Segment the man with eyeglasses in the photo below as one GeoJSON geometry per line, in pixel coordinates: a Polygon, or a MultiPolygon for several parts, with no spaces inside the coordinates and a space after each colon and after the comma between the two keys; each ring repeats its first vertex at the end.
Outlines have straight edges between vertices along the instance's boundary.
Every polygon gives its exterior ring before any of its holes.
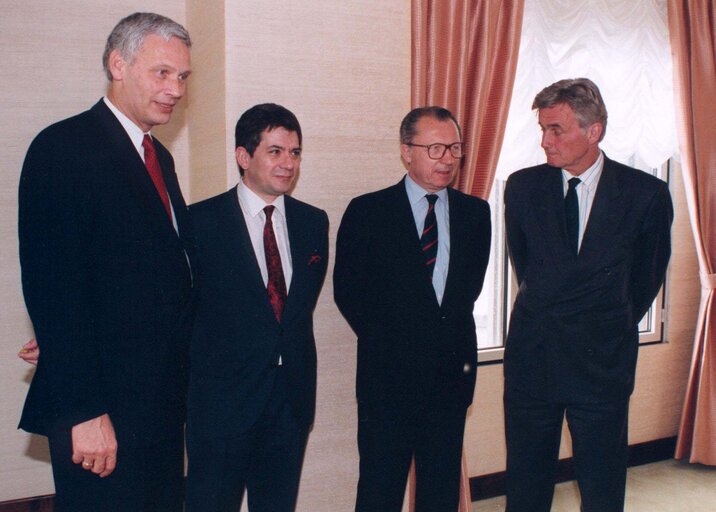
{"type": "Polygon", "coordinates": [[[403,120],[400,129],[401,157],[409,173],[397,185],[353,199],[347,208],[338,233],[334,279],[335,302],[358,337],[357,388],[360,467],[356,511],[385,512],[401,510],[410,462],[416,458],[416,512],[457,510],[461,454],[466,410],[472,401],[476,374],[476,332],[472,311],[482,287],[489,254],[491,234],[489,205],[484,201],[449,188],[459,170],[463,149],[459,125],[450,111],[440,107],[425,107],[412,110],[403,120]]]}

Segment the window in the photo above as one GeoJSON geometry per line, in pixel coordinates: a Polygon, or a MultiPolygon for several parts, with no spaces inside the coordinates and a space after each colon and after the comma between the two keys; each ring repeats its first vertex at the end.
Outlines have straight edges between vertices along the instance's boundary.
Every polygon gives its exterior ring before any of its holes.
{"type": "MultiPolygon", "coordinates": [[[[515,81],[502,149],[489,202],[492,210],[493,233],[491,257],[482,293],[474,308],[480,362],[501,359],[510,310],[516,291],[505,248],[503,201],[504,184],[512,171],[545,162],[540,145],[540,132],[531,105],[535,95],[544,87],[562,78],[589,77],[600,87],[609,115],[606,137],[600,146],[610,158],[653,173],[666,181],[668,174],[667,161],[678,152],[672,85],[672,66],[669,42],[666,2],[625,2],[621,0],[576,0],[565,10],[563,0],[536,0],[525,3],[521,40],[515,81]]],[[[656,342],[662,339],[662,292],[640,324],[641,342],[656,342]]]]}
{"type": "MultiPolygon", "coordinates": [[[[491,210],[493,230],[491,252],[483,290],[473,310],[476,326],[480,362],[501,360],[506,337],[510,311],[516,295],[517,289],[507,253],[505,237],[503,192],[506,180],[495,180],[489,201],[491,210]]],[[[640,343],[652,343],[662,341],[664,315],[663,308],[665,291],[663,287],[650,309],[639,324],[640,343]]],[[[641,162],[629,161],[629,165],[647,171],[668,183],[669,162],[658,168],[649,169],[641,162]]]]}

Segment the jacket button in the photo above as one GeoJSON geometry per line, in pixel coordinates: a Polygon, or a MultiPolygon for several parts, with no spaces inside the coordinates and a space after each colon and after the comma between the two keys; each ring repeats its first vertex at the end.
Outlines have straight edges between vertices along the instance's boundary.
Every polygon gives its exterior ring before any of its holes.
{"type": "Polygon", "coordinates": [[[466,374],[470,373],[472,367],[470,363],[465,363],[463,369],[463,373],[466,374]]]}
{"type": "Polygon", "coordinates": [[[594,355],[594,350],[592,348],[588,348],[586,351],[587,355],[591,357],[592,356],[594,355]]]}

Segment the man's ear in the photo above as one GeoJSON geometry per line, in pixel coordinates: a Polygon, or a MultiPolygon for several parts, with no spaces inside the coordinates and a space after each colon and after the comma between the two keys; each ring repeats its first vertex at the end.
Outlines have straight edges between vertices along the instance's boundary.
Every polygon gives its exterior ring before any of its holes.
{"type": "Polygon", "coordinates": [[[235,153],[236,161],[239,168],[244,170],[248,168],[249,163],[251,157],[245,147],[240,146],[236,148],[235,153]]]}
{"type": "Polygon", "coordinates": [[[412,147],[406,144],[401,144],[400,149],[401,157],[403,161],[406,165],[410,164],[412,160],[412,147]]]}
{"type": "Polygon", "coordinates": [[[121,51],[114,49],[110,54],[108,60],[108,68],[114,80],[122,80],[127,68],[129,64],[125,61],[120,52],[121,51]]]}
{"type": "Polygon", "coordinates": [[[587,131],[588,141],[593,144],[598,143],[600,139],[603,132],[603,124],[598,122],[590,125],[587,131]]]}

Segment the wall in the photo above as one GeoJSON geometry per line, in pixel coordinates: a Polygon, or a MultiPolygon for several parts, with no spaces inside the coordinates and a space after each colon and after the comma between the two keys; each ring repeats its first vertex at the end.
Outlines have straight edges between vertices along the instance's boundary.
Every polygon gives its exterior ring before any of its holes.
{"type": "MultiPolygon", "coordinates": [[[[118,19],[135,10],[155,10],[187,24],[194,40],[193,71],[188,97],[170,125],[158,134],[172,148],[186,198],[196,201],[223,191],[236,181],[237,172],[233,157],[233,127],[240,113],[257,102],[278,102],[296,112],[304,130],[304,156],[301,177],[293,195],[327,210],[331,224],[331,249],[343,210],[352,196],[392,184],[402,176],[397,137],[399,122],[409,108],[410,72],[410,0],[355,0],[340,2],[317,0],[290,2],[283,0],[116,0],[112,2],[21,0],[6,0],[0,22],[0,46],[7,71],[0,76],[0,111],[1,168],[0,267],[0,321],[4,331],[0,341],[0,435],[0,501],[53,492],[44,440],[15,430],[31,371],[14,357],[20,343],[33,335],[21,296],[16,234],[17,186],[23,156],[34,134],[47,124],[87,108],[102,95],[105,85],[100,59],[105,38],[118,19]]],[[[298,510],[315,512],[350,510],[357,480],[356,417],[354,394],[355,338],[333,303],[330,256],[329,274],[315,314],[319,361],[317,417],[308,446],[298,510]]],[[[678,173],[672,173],[672,193],[677,204],[673,263],[670,271],[668,343],[642,348],[636,392],[632,401],[631,442],[639,442],[675,435],[690,355],[699,289],[695,258],[678,173]]],[[[501,403],[502,365],[480,367],[474,405],[469,416],[465,439],[471,477],[504,470],[501,403]]]]}

